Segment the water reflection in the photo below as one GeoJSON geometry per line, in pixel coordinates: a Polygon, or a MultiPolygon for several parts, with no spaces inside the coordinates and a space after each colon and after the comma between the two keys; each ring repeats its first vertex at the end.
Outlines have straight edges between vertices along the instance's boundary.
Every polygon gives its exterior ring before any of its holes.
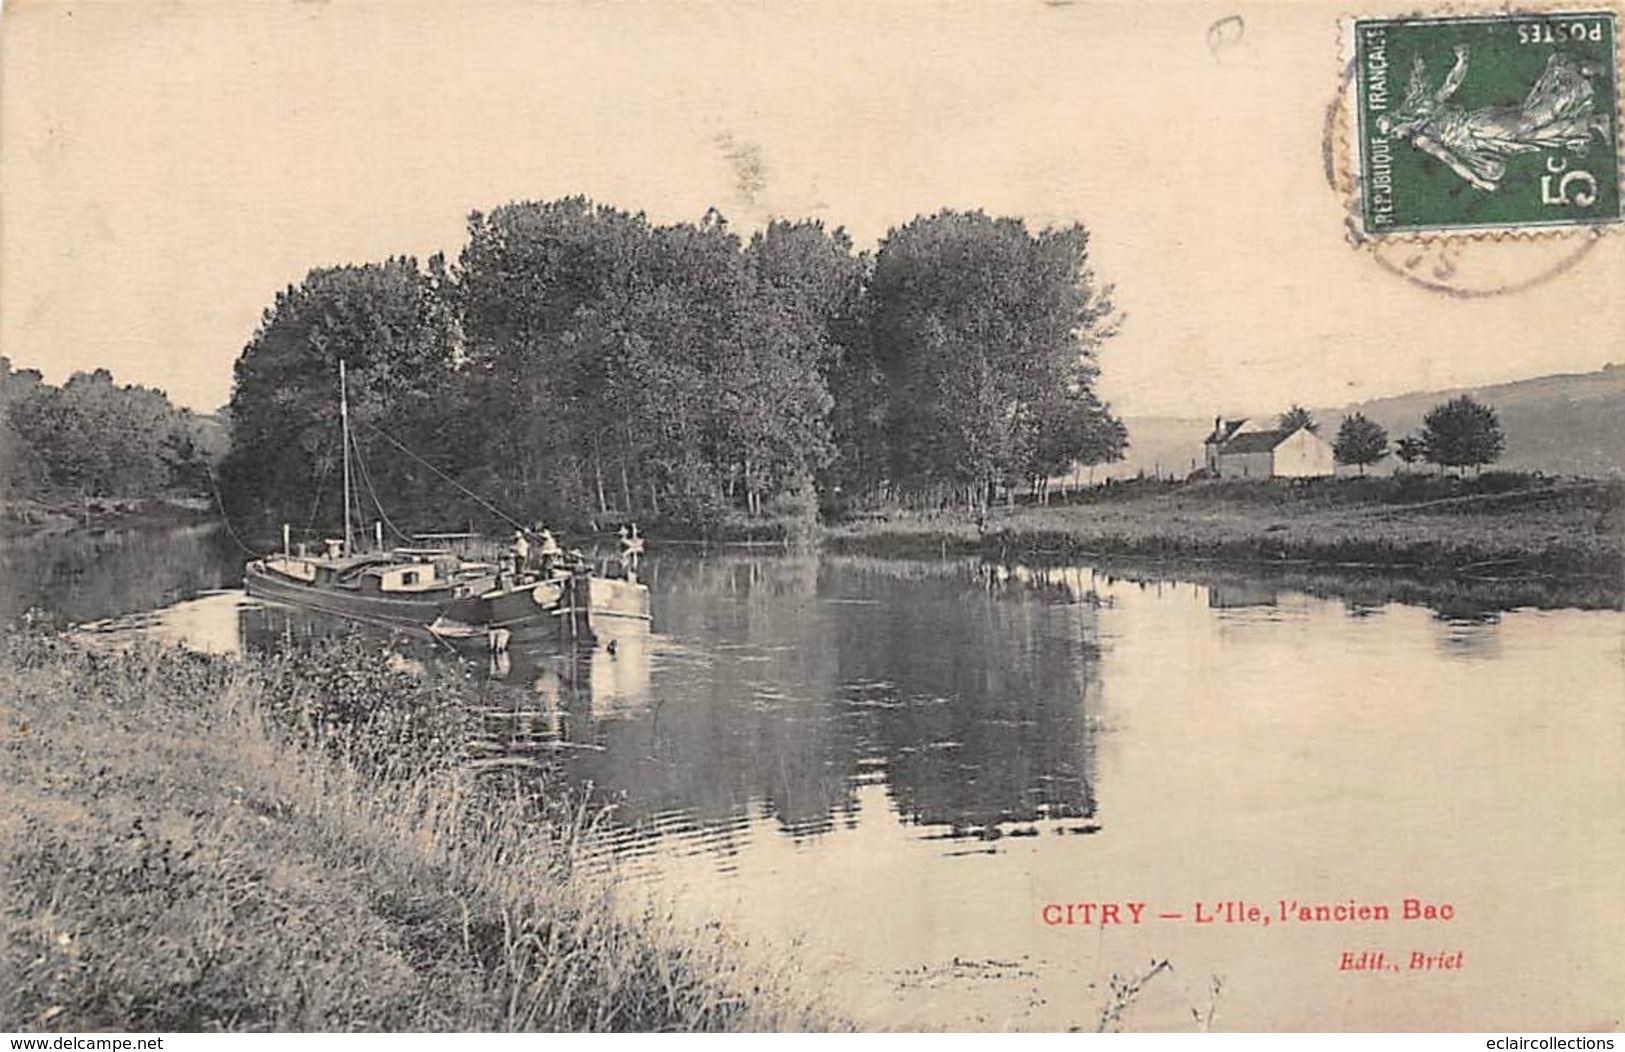
{"type": "Polygon", "coordinates": [[[513,763],[551,754],[567,748],[599,749],[597,729],[600,723],[636,713],[648,707],[652,679],[651,646],[647,638],[628,637],[607,645],[576,648],[518,648],[483,660],[487,680],[481,712],[483,729],[470,747],[476,756],[489,763],[513,763]],[[500,683],[510,689],[495,689],[500,683]]]}
{"type": "Polygon", "coordinates": [[[80,622],[152,610],[211,591],[241,584],[242,560],[217,523],[207,523],[168,530],[132,529],[81,531],[0,540],[0,624],[12,622],[31,609],[43,609],[66,621],[80,622]]]}
{"type": "Polygon", "coordinates": [[[662,636],[704,645],[657,654],[652,703],[599,726],[598,752],[578,760],[576,775],[620,796],[623,821],[658,831],[663,817],[678,812],[703,825],[731,823],[758,812],[795,839],[828,833],[854,814],[859,785],[884,783],[892,805],[912,824],[945,827],[944,832],[997,838],[1008,825],[1094,814],[1089,774],[1089,699],[1099,691],[1091,607],[1077,600],[1060,573],[992,573],[978,563],[909,564],[726,557],[664,566],[659,611],[662,636]],[[1074,600],[1058,607],[1050,601],[1064,594],[1074,600]]]}
{"type": "Polygon", "coordinates": [[[1423,607],[1448,620],[1472,620],[1520,608],[1625,610],[1625,590],[1617,578],[1571,578],[1536,575],[1516,577],[1430,575],[1416,568],[1394,567],[1385,569],[1261,563],[1240,567],[1195,563],[1159,564],[1103,560],[1096,567],[1115,579],[1151,583],[1183,582],[1206,588],[1213,608],[1271,605],[1284,593],[1339,600],[1353,616],[1366,616],[1392,604],[1423,607]]]}
{"type": "Polygon", "coordinates": [[[1208,606],[1213,609],[1233,609],[1277,605],[1280,595],[1280,589],[1267,582],[1257,581],[1229,581],[1212,583],[1208,591],[1208,606]]]}
{"type": "MultiPolygon", "coordinates": [[[[700,838],[726,861],[734,834],[759,818],[794,840],[814,839],[856,822],[860,789],[877,785],[897,817],[924,837],[994,842],[1051,827],[1093,834],[1104,827],[1097,796],[1096,739],[1104,725],[1101,616],[1128,594],[1143,593],[1166,612],[1199,604],[1216,638],[1244,647],[1262,625],[1302,624],[1325,616],[1313,592],[1340,588],[1350,621],[1381,620],[1391,607],[1368,594],[1380,584],[1297,570],[1260,579],[1222,570],[1192,574],[1202,581],[1173,581],[1136,567],[1104,574],[1083,566],[1003,566],[974,559],[926,560],[736,554],[697,558],[667,554],[650,559],[646,575],[655,588],[659,635],[580,650],[516,649],[495,659],[472,659],[484,729],[469,746],[478,762],[546,766],[615,805],[623,845],[671,836],[700,838]]],[[[150,612],[90,623],[93,631],[153,633],[216,652],[285,650],[312,638],[357,632],[378,636],[418,660],[463,660],[427,634],[371,628],[224,592],[150,612]]],[[[57,557],[38,577],[55,579],[101,552],[94,603],[139,603],[138,595],[175,595],[220,576],[204,570],[216,536],[179,530],[167,550],[107,537],[57,557]]],[[[1461,659],[1488,660],[1498,656],[1500,615],[1455,591],[1436,600],[1434,644],[1461,659]]]]}
{"type": "MultiPolygon", "coordinates": [[[[1104,603],[1087,569],[991,567],[975,561],[903,563],[877,560],[727,556],[703,559],[666,559],[649,570],[657,589],[658,635],[580,650],[516,649],[495,660],[474,659],[483,731],[470,747],[482,763],[547,765],[612,803],[632,839],[700,835],[726,859],[730,831],[763,817],[793,839],[817,838],[855,820],[860,787],[882,785],[890,807],[925,836],[995,840],[1061,821],[1089,831],[1097,809],[1091,767],[1100,677],[1097,614],[1104,603]]],[[[375,635],[420,660],[459,660],[426,635],[368,628],[238,596],[183,603],[164,612],[97,623],[103,631],[139,631],[204,642],[208,649],[284,650],[316,637],[353,632],[375,635]]]]}
{"type": "Polygon", "coordinates": [[[1497,613],[1478,612],[1471,616],[1450,618],[1441,616],[1442,630],[1438,635],[1441,646],[1453,656],[1472,659],[1488,659],[1496,657],[1500,652],[1500,637],[1497,629],[1501,622],[1501,616],[1497,613]]]}
{"type": "MultiPolygon", "coordinates": [[[[1206,997],[1208,976],[1225,975],[1224,1025],[1238,1029],[1370,1027],[1544,1029],[1551,1005],[1576,1005],[1568,1020],[1600,1017],[1609,991],[1589,979],[1619,974],[1625,949],[1596,918],[1618,915],[1625,793],[1615,761],[1621,747],[1620,615],[1610,611],[1512,609],[1526,599],[1561,596],[1548,582],[1433,582],[1289,569],[1251,574],[1208,568],[1017,566],[958,560],[662,555],[649,560],[657,634],[584,652],[514,651],[506,661],[465,667],[482,728],[470,745],[478,763],[542,767],[615,805],[602,849],[619,860],[627,887],[679,892],[701,921],[724,916],[750,935],[805,936],[850,978],[847,1000],[890,1026],[1091,1026],[1099,1004],[1079,991],[1151,957],[1177,957],[1164,1014],[1148,999],[1136,1024],[1177,1028],[1206,997]],[[1180,911],[1199,899],[1395,902],[1411,894],[1454,903],[1460,914],[1449,930],[1372,929],[1372,945],[1406,951],[1445,936],[1474,962],[1472,975],[1353,984],[1335,968],[1350,933],[1330,928],[1155,925],[1084,933],[1041,925],[1043,903],[1111,898],[1180,911]],[[972,985],[960,962],[1021,961],[1021,988],[972,985]],[[1465,996],[1471,989],[1519,992],[1489,1006],[1465,996]],[[900,974],[918,978],[902,1001],[893,996],[900,974]],[[1573,960],[1598,963],[1577,979],[1573,960]]],[[[355,628],[221,593],[134,620],[139,630],[208,639],[218,648],[286,648],[307,635],[355,628]]],[[[457,660],[429,640],[400,636],[394,643],[422,661],[457,660]]]]}

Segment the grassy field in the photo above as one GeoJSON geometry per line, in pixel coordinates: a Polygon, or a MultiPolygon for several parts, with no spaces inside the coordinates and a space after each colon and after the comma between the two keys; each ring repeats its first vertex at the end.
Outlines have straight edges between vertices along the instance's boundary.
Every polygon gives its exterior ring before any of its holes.
{"type": "Polygon", "coordinates": [[[981,525],[962,513],[895,512],[829,527],[825,539],[837,550],[880,552],[964,552],[1197,559],[1273,563],[1300,561],[1350,566],[1392,566],[1488,577],[1523,574],[1591,576],[1620,582],[1625,564],[1625,483],[1503,474],[1466,479],[1429,476],[1287,482],[1125,483],[1086,492],[1066,503],[997,509],[981,525]]]}
{"type": "Polygon", "coordinates": [[[286,659],[230,660],[153,647],[115,653],[91,650],[46,632],[10,634],[0,652],[0,854],[0,1030],[695,1030],[828,1029],[842,1024],[796,990],[815,983],[762,964],[762,955],[718,929],[686,930],[667,915],[618,905],[612,880],[576,864],[586,810],[514,773],[473,771],[462,758],[467,703],[455,694],[455,672],[403,670],[376,644],[344,642],[286,659]]]}

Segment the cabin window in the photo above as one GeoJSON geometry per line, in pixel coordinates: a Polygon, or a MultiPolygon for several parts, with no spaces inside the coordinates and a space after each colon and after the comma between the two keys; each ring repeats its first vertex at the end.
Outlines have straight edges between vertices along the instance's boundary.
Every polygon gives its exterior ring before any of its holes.
{"type": "Polygon", "coordinates": [[[417,571],[407,571],[402,573],[401,578],[401,582],[402,586],[410,586],[418,583],[420,575],[417,571]]]}

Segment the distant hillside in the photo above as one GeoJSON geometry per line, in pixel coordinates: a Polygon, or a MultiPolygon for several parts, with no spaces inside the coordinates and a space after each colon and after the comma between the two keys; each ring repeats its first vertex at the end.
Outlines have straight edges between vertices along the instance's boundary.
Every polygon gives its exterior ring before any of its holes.
{"type": "Polygon", "coordinates": [[[1438,402],[1466,393],[1496,409],[1506,436],[1506,450],[1496,466],[1509,469],[1592,476],[1625,475],[1625,366],[1613,365],[1594,373],[1549,376],[1518,382],[1388,398],[1317,413],[1334,429],[1346,413],[1358,410],[1387,428],[1394,438],[1420,427],[1422,416],[1438,402]]]}
{"type": "Polygon", "coordinates": [[[213,464],[217,464],[226,454],[230,446],[228,409],[223,408],[213,413],[194,413],[191,418],[194,426],[194,440],[213,464]]]}
{"type": "MultiPolygon", "coordinates": [[[[1420,428],[1423,415],[1436,404],[1465,393],[1496,408],[1506,435],[1506,451],[1495,466],[1508,469],[1600,477],[1625,475],[1625,365],[1610,365],[1597,372],[1548,376],[1508,383],[1407,394],[1339,407],[1312,410],[1330,439],[1344,416],[1357,410],[1385,427],[1395,439],[1420,428]]],[[[1203,462],[1202,440],[1212,428],[1213,418],[1126,417],[1131,446],[1127,460],[1096,471],[1095,478],[1130,477],[1139,473],[1183,476],[1203,462]]],[[[1280,408],[1255,414],[1268,420],[1280,408]]]]}
{"type": "Polygon", "coordinates": [[[1181,477],[1202,466],[1204,454],[1202,440],[1213,428],[1213,418],[1200,419],[1167,417],[1125,417],[1124,422],[1128,429],[1130,446],[1123,461],[1096,468],[1094,474],[1096,481],[1107,478],[1129,478],[1140,474],[1181,477]]]}

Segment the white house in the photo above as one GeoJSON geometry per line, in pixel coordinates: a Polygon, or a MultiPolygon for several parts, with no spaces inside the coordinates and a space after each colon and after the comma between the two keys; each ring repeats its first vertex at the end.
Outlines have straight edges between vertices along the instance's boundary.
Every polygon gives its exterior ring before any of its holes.
{"type": "Polygon", "coordinates": [[[1306,427],[1291,429],[1251,429],[1247,420],[1228,421],[1216,417],[1214,430],[1204,442],[1207,472],[1215,477],[1265,479],[1275,477],[1297,478],[1330,476],[1334,474],[1336,466],[1332,445],[1306,427]]]}

